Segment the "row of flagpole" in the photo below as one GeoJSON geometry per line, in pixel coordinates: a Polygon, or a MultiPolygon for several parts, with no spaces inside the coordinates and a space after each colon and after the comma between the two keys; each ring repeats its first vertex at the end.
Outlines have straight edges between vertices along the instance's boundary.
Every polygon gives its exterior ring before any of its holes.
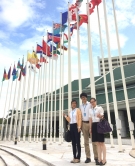
{"type": "MultiPolygon", "coordinates": [[[[56,91],[57,69],[57,59],[55,65],[55,89],[53,94],[54,63],[53,54],[53,41],[52,43],[52,59],[49,59],[49,66],[46,62],[39,70],[39,76],[36,103],[37,101],[35,117],[34,140],[39,141],[37,140],[41,140],[42,135],[45,136],[45,129],[46,131],[47,142],[49,140],[48,135],[50,130],[50,144],[56,141],[56,91]],[[48,72],[48,94],[46,94],[47,90],[46,83],[46,78],[45,76],[48,72]],[[54,112],[54,130],[52,125],[53,117],[54,112]],[[52,140],[52,133],[54,132],[54,140],[52,140]],[[47,102],[47,112],[46,109],[46,100],[47,102]],[[53,105],[53,98],[54,100],[54,108],[53,105]],[[43,127],[43,134],[42,131],[42,125],[43,127]],[[47,119],[45,123],[46,116],[47,119]],[[40,131],[38,130],[40,126],[40,131]]],[[[27,128],[28,116],[29,115],[29,132],[28,130],[29,136],[29,142],[31,142],[32,131],[33,121],[33,115],[35,103],[34,104],[35,88],[35,71],[33,81],[31,80],[31,70],[29,70],[28,78],[26,83],[26,79],[25,77],[23,83],[20,80],[20,85],[17,86],[17,78],[15,81],[15,88],[11,113],[11,118],[10,122],[8,140],[11,141],[12,127],[13,127],[13,140],[16,136],[18,134],[20,141],[21,133],[22,120],[24,116],[23,140],[25,143],[26,137],[26,132],[27,128]],[[25,114],[23,115],[24,108],[23,107],[23,100],[25,93],[24,91],[21,97],[18,89],[18,95],[16,92],[17,88],[22,87],[24,88],[26,84],[28,88],[27,93],[27,98],[26,103],[25,114]],[[31,110],[29,114],[29,101],[30,87],[32,81],[33,82],[32,87],[33,87],[32,94],[31,110]],[[21,106],[20,115],[18,114],[18,110],[19,102],[17,104],[16,110],[14,110],[16,98],[20,98],[21,98],[21,106]],[[14,118],[14,127],[12,125],[14,118]]],[[[119,151],[123,151],[122,147],[122,143],[120,130],[119,125],[119,118],[117,101],[116,97],[115,84],[112,65],[111,56],[110,40],[108,24],[106,7],[105,0],[103,0],[103,6],[105,25],[107,45],[108,56],[110,76],[111,78],[112,93],[114,105],[114,110],[117,129],[116,127],[118,139],[119,151]]],[[[61,48],[62,42],[62,32],[61,30],[60,41],[60,63],[59,96],[59,144],[63,143],[63,118],[62,116],[64,108],[64,87],[63,89],[64,83],[64,49],[62,54],[61,48]]],[[[91,96],[96,98],[95,82],[94,78],[93,57],[92,49],[91,32],[91,21],[89,13],[89,4],[88,0],[87,0],[86,11],[88,18],[87,30],[88,36],[88,49],[90,72],[90,80],[91,96]]],[[[120,47],[119,35],[118,31],[115,8],[114,0],[112,0],[113,8],[114,20],[118,49],[120,61],[120,66],[125,99],[128,121],[130,124],[131,120],[130,109],[129,104],[126,86],[124,71],[122,60],[122,55],[120,47]]],[[[72,80],[71,75],[71,48],[70,25],[70,21],[68,16],[68,110],[70,110],[70,106],[72,97],[72,88],[71,84],[72,80]]],[[[103,66],[104,80],[106,101],[107,107],[108,120],[111,125],[111,121],[110,112],[108,95],[107,84],[105,73],[104,62],[103,44],[102,40],[101,27],[98,7],[97,5],[98,26],[99,28],[100,46],[103,66]]],[[[80,42],[78,12],[76,12],[77,18],[77,37],[78,59],[78,73],[79,95],[82,91],[81,76],[80,46],[80,42]]],[[[133,131],[130,130],[130,134],[131,138],[132,148],[134,148],[134,144],[133,131]]],[[[9,113],[8,114],[5,131],[5,135],[4,140],[6,140],[7,134],[9,113]]],[[[13,81],[11,83],[10,97],[9,98],[8,110],[9,112],[11,98],[13,81]]],[[[3,117],[1,134],[2,136],[3,130],[4,120],[6,107],[6,103],[5,104],[4,113],[3,117]]],[[[113,147],[113,140],[112,133],[110,133],[111,146],[113,147]]],[[[9,89],[9,80],[6,96],[6,100],[7,102],[7,96],[9,89]]],[[[2,92],[2,86],[1,88],[0,97],[2,92]]],[[[69,8],[70,3],[67,7],[69,8]]],[[[81,104],[81,101],[78,103],[81,104]]]]}

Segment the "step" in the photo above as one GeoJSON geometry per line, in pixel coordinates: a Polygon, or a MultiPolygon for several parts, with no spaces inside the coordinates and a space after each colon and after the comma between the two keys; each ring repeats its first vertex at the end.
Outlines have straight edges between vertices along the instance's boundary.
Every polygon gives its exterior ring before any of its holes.
{"type": "MultiPolygon", "coordinates": [[[[26,164],[24,165],[31,166],[47,166],[47,164],[42,161],[41,161],[38,159],[30,155],[20,151],[6,147],[0,147],[1,150],[4,150],[9,153],[13,155],[14,156],[15,156],[21,160],[26,164]]],[[[16,165],[11,165],[14,166],[16,165]]]]}
{"type": "Polygon", "coordinates": [[[5,162],[4,163],[3,158],[0,152],[0,166],[7,166],[5,162]]]}

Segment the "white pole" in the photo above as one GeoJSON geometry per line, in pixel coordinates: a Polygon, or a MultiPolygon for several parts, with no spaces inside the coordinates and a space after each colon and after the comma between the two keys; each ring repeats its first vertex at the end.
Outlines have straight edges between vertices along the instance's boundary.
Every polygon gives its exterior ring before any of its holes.
{"type": "MultiPolygon", "coordinates": [[[[81,72],[81,62],[80,47],[80,41],[79,26],[79,18],[77,8],[76,10],[77,24],[77,41],[78,55],[78,76],[79,80],[78,78],[79,92],[79,105],[81,105],[81,102],[80,95],[82,92],[82,87],[81,72]]],[[[84,147],[84,143],[83,134],[81,131],[81,147],[84,147]]]]}
{"type": "MultiPolygon", "coordinates": [[[[15,100],[17,87],[17,79],[14,81],[16,82],[15,85],[15,90],[13,100],[12,112],[10,124],[9,133],[9,137],[8,138],[10,142],[11,136],[12,132],[11,134],[12,130],[12,126],[13,116],[14,110],[15,100]]],[[[14,140],[13,139],[13,141],[14,141],[14,140]]]]}
{"type": "Polygon", "coordinates": [[[36,142],[38,142],[39,132],[39,123],[41,122],[39,122],[41,119],[41,96],[42,90],[41,92],[42,88],[42,69],[41,67],[41,71],[40,80],[41,78],[40,83],[39,94],[38,107],[38,116],[37,129],[37,135],[36,142]]]}
{"type": "MultiPolygon", "coordinates": [[[[117,104],[116,93],[115,88],[114,77],[112,68],[111,53],[110,46],[110,42],[109,38],[110,40],[108,26],[107,16],[106,9],[105,0],[103,0],[104,15],[105,19],[106,36],[107,42],[108,55],[109,65],[110,74],[112,86],[112,93],[114,106],[114,110],[115,114],[116,122],[118,121],[120,122],[118,114],[118,109],[117,104]]],[[[121,138],[120,129],[117,123],[117,132],[118,142],[119,148],[119,152],[120,152],[124,151],[122,149],[122,142],[121,138]]]]}
{"type": "MultiPolygon", "coordinates": [[[[102,58],[103,73],[104,80],[105,94],[106,102],[107,110],[108,120],[111,125],[110,109],[109,104],[108,94],[107,85],[107,84],[105,72],[104,59],[103,45],[101,31],[101,26],[100,22],[99,13],[98,7],[97,5],[97,9],[98,23],[99,30],[100,42],[100,47],[102,58]]],[[[110,132],[110,136],[111,148],[115,147],[114,146],[114,144],[112,132],[110,132]]]]}
{"type": "MultiPolygon", "coordinates": [[[[47,80],[46,77],[47,76],[47,58],[46,58],[46,62],[45,62],[45,70],[44,70],[44,75],[45,75],[45,83],[44,83],[45,89],[44,89],[44,121],[43,121],[43,139],[45,137],[45,120],[46,120],[46,80],[47,80]]],[[[47,56],[46,56],[47,57],[47,56]]]]}
{"type": "MultiPolygon", "coordinates": [[[[26,90],[26,74],[24,77],[23,86],[21,100],[21,105],[20,116],[19,120],[18,133],[18,140],[20,143],[21,135],[21,131],[22,123],[23,113],[24,101],[24,97],[26,90]]],[[[26,63],[26,73],[27,71],[27,61],[26,63]]],[[[28,77],[27,76],[27,78],[28,78],[28,77]]]]}
{"type": "Polygon", "coordinates": [[[37,94],[36,105],[36,109],[35,118],[35,122],[34,135],[34,142],[36,138],[36,133],[37,129],[36,128],[37,124],[37,120],[38,108],[38,102],[39,98],[38,94],[39,96],[40,86],[40,67],[39,69],[38,82],[37,90],[37,94]]]}
{"type": "Polygon", "coordinates": [[[26,132],[27,120],[28,114],[29,100],[29,95],[30,91],[28,90],[30,90],[31,76],[31,69],[29,69],[29,73],[28,78],[29,76],[28,80],[27,93],[27,99],[26,103],[25,116],[24,126],[23,137],[23,142],[25,142],[26,134],[26,132]]]}
{"type": "MultiPolygon", "coordinates": [[[[7,92],[6,93],[6,97],[4,109],[3,118],[2,122],[1,135],[1,139],[0,140],[2,140],[3,131],[4,119],[6,108],[7,103],[7,99],[9,87],[10,79],[8,82],[7,92]]],[[[5,129],[5,135],[4,140],[6,140],[6,135],[7,133],[5,129]]],[[[8,122],[8,118],[7,120],[6,129],[7,129],[8,122]]],[[[11,93],[10,94],[10,100],[11,98],[11,93]]],[[[10,101],[9,99],[9,103],[10,105],[10,101]]],[[[8,110],[9,112],[9,108],[8,106],[8,110]]],[[[12,88],[12,85],[11,83],[11,87],[12,88]]],[[[11,89],[11,91],[13,90],[11,89]]],[[[13,84],[13,81],[12,82],[13,84]]]]}
{"type": "Polygon", "coordinates": [[[2,90],[3,84],[3,80],[2,82],[0,94],[0,100],[1,98],[2,90]]]}
{"type": "Polygon", "coordinates": [[[55,68],[55,97],[54,110],[54,144],[56,141],[56,91],[57,77],[57,61],[56,59],[55,68]]]}
{"type": "Polygon", "coordinates": [[[89,7],[88,3],[90,2],[87,0],[87,10],[88,22],[87,26],[88,40],[88,49],[89,59],[90,73],[90,79],[91,93],[91,97],[96,97],[95,83],[94,76],[94,72],[93,68],[94,70],[93,63],[92,48],[91,34],[90,21],[89,7]]]}
{"type": "MultiPolygon", "coordinates": [[[[17,137],[17,132],[16,131],[17,127],[18,113],[19,101],[18,102],[17,100],[17,104],[15,118],[14,128],[13,137],[14,137],[13,140],[15,140],[16,135],[17,137]]],[[[17,99],[18,100],[20,99],[20,95],[21,93],[20,92],[22,84],[22,77],[19,84],[18,92],[17,99]]]]}
{"type": "MultiPolygon", "coordinates": [[[[132,122],[131,119],[130,109],[128,97],[126,85],[125,76],[123,64],[122,59],[122,54],[120,46],[120,43],[118,29],[116,15],[114,0],[112,0],[113,7],[113,11],[115,24],[116,33],[118,48],[120,62],[120,66],[122,78],[124,92],[125,98],[126,107],[127,111],[128,121],[130,123],[132,122]]],[[[130,130],[130,135],[131,139],[132,149],[134,149],[135,151],[135,145],[133,131],[134,130],[130,130]]]]}
{"type": "MultiPolygon", "coordinates": [[[[30,118],[29,131],[29,142],[31,143],[32,127],[33,122],[33,118],[34,104],[34,100],[35,86],[35,78],[36,72],[34,72],[33,84],[32,97],[31,110],[30,114],[30,118]]],[[[35,66],[36,66],[36,65],[35,64],[35,66]]]]}
{"type": "MultiPolygon", "coordinates": [[[[44,79],[45,73],[44,72],[45,68],[44,70],[45,66],[43,65],[41,66],[43,66],[43,70],[42,83],[41,91],[42,95],[42,102],[41,113],[41,117],[40,130],[40,140],[41,142],[42,134],[42,127],[43,113],[43,109],[44,111],[43,105],[43,101],[44,87],[44,79]]],[[[43,64],[43,62],[41,63],[43,64]]]]}
{"type": "Polygon", "coordinates": [[[48,100],[47,113],[47,131],[46,136],[47,134],[46,138],[47,136],[47,141],[48,141],[49,127],[49,113],[50,109],[49,105],[50,105],[49,101],[50,97],[50,75],[51,71],[50,73],[51,67],[51,60],[49,57],[49,67],[48,65],[49,71],[48,84],[48,100]]]}

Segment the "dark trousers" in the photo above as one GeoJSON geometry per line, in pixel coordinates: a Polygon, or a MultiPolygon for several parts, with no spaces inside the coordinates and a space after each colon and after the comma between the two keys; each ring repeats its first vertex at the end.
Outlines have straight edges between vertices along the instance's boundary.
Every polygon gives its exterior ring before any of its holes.
{"type": "Polygon", "coordinates": [[[81,151],[80,138],[80,132],[78,132],[77,123],[73,123],[75,124],[70,124],[70,130],[72,145],[74,159],[80,159],[81,155],[81,151]]]}

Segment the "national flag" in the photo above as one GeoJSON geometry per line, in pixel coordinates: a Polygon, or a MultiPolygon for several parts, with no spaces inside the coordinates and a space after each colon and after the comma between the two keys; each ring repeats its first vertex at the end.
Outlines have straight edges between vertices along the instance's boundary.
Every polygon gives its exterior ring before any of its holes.
{"type": "MultiPolygon", "coordinates": [[[[65,50],[66,51],[67,51],[67,47],[61,45],[61,49],[65,50]]],[[[57,49],[60,48],[60,43],[57,44],[57,49]]]]}
{"type": "Polygon", "coordinates": [[[68,41],[68,37],[64,32],[63,39],[64,43],[67,43],[68,41]]]}
{"type": "Polygon", "coordinates": [[[54,50],[53,52],[54,56],[56,54],[60,55],[60,51],[58,50],[54,50]]]}
{"type": "Polygon", "coordinates": [[[16,75],[16,69],[15,64],[12,72],[12,75],[16,75]]]}
{"type": "Polygon", "coordinates": [[[8,81],[10,79],[11,73],[11,68],[10,66],[8,73],[8,81]]]}
{"type": "Polygon", "coordinates": [[[42,66],[38,63],[37,62],[36,66],[38,69],[42,66]]]}
{"type": "Polygon", "coordinates": [[[103,1],[101,0],[91,0],[91,3],[95,4],[95,7],[97,4],[97,6],[103,1]]]}
{"type": "Polygon", "coordinates": [[[75,5],[79,8],[80,8],[83,1],[84,0],[76,0],[76,1],[75,5]]]}
{"type": "Polygon", "coordinates": [[[43,54],[48,55],[46,56],[51,56],[50,47],[51,46],[47,46],[49,45],[43,40],[42,43],[43,54]]]}
{"type": "Polygon", "coordinates": [[[48,41],[46,42],[49,42],[53,40],[54,43],[56,43],[60,42],[60,35],[59,34],[55,35],[51,34],[53,33],[48,33],[48,41]]]}
{"type": "Polygon", "coordinates": [[[41,46],[37,44],[36,53],[42,53],[43,51],[43,50],[42,46],[41,46]]]}
{"type": "Polygon", "coordinates": [[[15,75],[13,75],[13,81],[18,78],[18,70],[17,70],[15,75]]]}
{"type": "Polygon", "coordinates": [[[6,72],[6,69],[4,69],[3,77],[2,81],[8,80],[8,76],[6,72]]]}
{"type": "Polygon", "coordinates": [[[22,70],[22,75],[25,76],[26,76],[26,64],[25,66],[22,70]]]}
{"type": "Polygon", "coordinates": [[[84,23],[88,23],[88,16],[84,14],[80,14],[79,17],[79,26],[80,26],[84,23]]]}
{"type": "Polygon", "coordinates": [[[75,21],[76,21],[76,14],[77,6],[73,4],[69,7],[69,16],[68,14],[69,20],[70,22],[75,21]]]}
{"type": "Polygon", "coordinates": [[[27,60],[32,64],[36,64],[40,61],[39,60],[36,53],[35,52],[34,50],[31,55],[28,51],[27,58],[27,60]]]}
{"type": "Polygon", "coordinates": [[[52,49],[54,51],[58,49],[54,46],[50,45],[50,52],[52,52],[52,49]]]}
{"type": "Polygon", "coordinates": [[[77,29],[77,22],[73,24],[70,24],[70,34],[72,37],[73,33],[73,30],[76,29],[77,29]]]}
{"type": "Polygon", "coordinates": [[[46,64],[46,59],[44,58],[42,54],[40,54],[40,62],[45,62],[46,64]]]}
{"type": "Polygon", "coordinates": [[[19,69],[21,69],[22,65],[21,67],[20,60],[18,60],[17,67],[19,69]]]}
{"type": "Polygon", "coordinates": [[[67,26],[67,25],[56,24],[56,22],[53,26],[53,34],[56,35],[61,33],[59,32],[64,32],[67,26]]]}
{"type": "Polygon", "coordinates": [[[68,11],[67,11],[63,13],[62,14],[62,25],[66,23],[68,18],[68,11]]]}
{"type": "Polygon", "coordinates": [[[36,68],[31,64],[30,63],[29,68],[31,71],[36,73],[36,68]]]}
{"type": "Polygon", "coordinates": [[[21,79],[22,72],[20,70],[20,74],[18,80],[19,82],[21,79]]]}

